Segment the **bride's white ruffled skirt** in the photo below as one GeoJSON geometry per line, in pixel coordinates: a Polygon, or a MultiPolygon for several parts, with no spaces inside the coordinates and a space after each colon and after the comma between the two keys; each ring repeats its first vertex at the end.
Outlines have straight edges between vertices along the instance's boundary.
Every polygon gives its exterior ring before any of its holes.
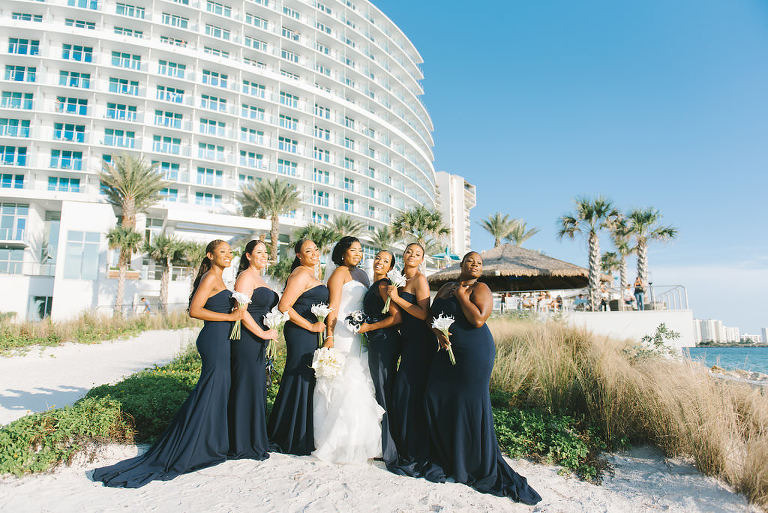
{"type": "Polygon", "coordinates": [[[311,454],[322,460],[334,463],[347,464],[361,464],[372,458],[381,457],[381,421],[384,411],[376,401],[373,383],[367,365],[367,353],[362,353],[365,360],[357,355],[348,355],[342,372],[334,378],[318,378],[315,386],[313,411],[315,451],[311,454]]]}

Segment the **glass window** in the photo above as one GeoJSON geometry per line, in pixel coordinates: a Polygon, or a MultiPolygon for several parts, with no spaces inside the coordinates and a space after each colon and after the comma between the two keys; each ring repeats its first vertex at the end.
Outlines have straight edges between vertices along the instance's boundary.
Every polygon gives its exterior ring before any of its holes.
{"type": "Polygon", "coordinates": [[[42,22],[43,20],[42,15],[33,14],[29,13],[13,12],[12,17],[13,20],[25,21],[42,22]]]}
{"type": "Polygon", "coordinates": [[[207,0],[206,7],[207,11],[215,14],[224,16],[231,17],[231,7],[211,0],[207,0]]]}
{"type": "Polygon", "coordinates": [[[165,75],[178,78],[184,78],[185,73],[186,69],[186,65],[164,60],[159,60],[158,72],[165,75]]]}
{"type": "Polygon", "coordinates": [[[9,188],[22,189],[24,181],[24,175],[18,174],[7,174],[5,173],[0,175],[0,186],[3,188],[9,188]]]}
{"type": "Polygon", "coordinates": [[[39,40],[33,40],[17,38],[9,38],[8,51],[10,53],[24,55],[39,55],[39,40]]]}
{"type": "Polygon", "coordinates": [[[80,192],[80,179],[76,178],[49,176],[48,179],[48,191],[71,192],[80,192]]]}
{"type": "Polygon", "coordinates": [[[9,274],[20,274],[22,273],[24,249],[18,248],[0,248],[0,273],[9,274]]]}
{"type": "Polygon", "coordinates": [[[67,5],[70,6],[95,10],[98,10],[98,0],[68,0],[67,5]]]}
{"type": "Polygon", "coordinates": [[[290,176],[297,176],[297,164],[298,163],[282,159],[278,159],[278,173],[290,176]]]}
{"type": "Polygon", "coordinates": [[[109,103],[107,105],[107,118],[113,119],[135,121],[137,117],[137,107],[123,104],[109,103]]]}
{"type": "Polygon", "coordinates": [[[65,20],[65,25],[71,27],[88,29],[93,30],[95,29],[95,22],[90,22],[83,20],[67,18],[65,20]]]}
{"type": "Polygon", "coordinates": [[[5,80],[31,82],[35,82],[36,78],[36,67],[32,67],[13,65],[5,65],[5,80]]]}
{"type": "Polygon", "coordinates": [[[98,277],[98,268],[100,235],[99,232],[93,232],[75,231],[69,230],[67,234],[65,250],[64,279],[96,280],[98,277]]]}
{"type": "Polygon", "coordinates": [[[26,165],[27,147],[5,146],[0,146],[0,165],[13,166],[22,166],[26,165]]]}
{"type": "Polygon", "coordinates": [[[0,136],[15,137],[23,137],[28,138],[30,135],[30,120],[24,120],[9,118],[0,118],[0,136]]]}
{"type": "Polygon", "coordinates": [[[202,83],[214,86],[226,88],[228,81],[228,75],[208,70],[203,70],[202,77],[202,83]]]}
{"type": "Polygon", "coordinates": [[[85,88],[90,88],[90,73],[85,73],[66,71],[60,71],[60,76],[59,85],[72,87],[85,88]]]}
{"type": "Polygon", "coordinates": [[[167,13],[162,13],[162,23],[172,26],[181,28],[186,29],[188,28],[189,19],[178,15],[167,13]]]}
{"type": "Polygon", "coordinates": [[[8,203],[0,203],[0,240],[24,240],[29,208],[28,204],[8,203]]]}
{"type": "Polygon", "coordinates": [[[54,123],[54,139],[76,142],[84,143],[85,125],[80,125],[64,123],[54,123]]]}
{"type": "Polygon", "coordinates": [[[116,14],[121,15],[142,19],[144,19],[145,15],[145,9],[141,7],[123,3],[116,3],[116,14]]]}
{"type": "Polygon", "coordinates": [[[52,149],[51,154],[50,167],[53,168],[77,170],[82,170],[82,152],[76,151],[52,149]]]}
{"type": "Polygon", "coordinates": [[[33,106],[33,93],[27,93],[3,91],[0,97],[0,107],[28,110],[32,110],[33,106]]]}

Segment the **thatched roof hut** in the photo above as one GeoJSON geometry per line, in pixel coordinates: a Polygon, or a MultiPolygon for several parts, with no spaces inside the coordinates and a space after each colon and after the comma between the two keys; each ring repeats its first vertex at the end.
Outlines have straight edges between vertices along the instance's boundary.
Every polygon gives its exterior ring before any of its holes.
{"type": "MultiPolygon", "coordinates": [[[[480,253],[483,259],[483,275],[479,280],[489,285],[492,291],[553,290],[584,288],[588,286],[588,269],[526,249],[510,244],[504,244],[480,253]]],[[[460,272],[460,264],[456,264],[428,276],[430,288],[436,290],[446,282],[456,280],[460,272]]],[[[610,281],[610,277],[604,276],[603,281],[610,281]]]]}

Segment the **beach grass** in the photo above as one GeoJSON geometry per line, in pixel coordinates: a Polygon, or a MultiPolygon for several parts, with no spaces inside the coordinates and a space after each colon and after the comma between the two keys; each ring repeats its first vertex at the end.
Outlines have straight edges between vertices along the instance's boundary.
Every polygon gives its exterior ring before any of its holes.
{"type": "Polygon", "coordinates": [[[89,344],[100,343],[104,341],[133,336],[147,330],[176,329],[201,326],[201,322],[191,318],[184,310],[163,315],[159,314],[123,317],[86,312],[77,318],[70,321],[53,322],[48,319],[35,322],[12,323],[7,321],[0,322],[0,355],[5,356],[20,354],[32,346],[55,346],[70,342],[89,344]]]}

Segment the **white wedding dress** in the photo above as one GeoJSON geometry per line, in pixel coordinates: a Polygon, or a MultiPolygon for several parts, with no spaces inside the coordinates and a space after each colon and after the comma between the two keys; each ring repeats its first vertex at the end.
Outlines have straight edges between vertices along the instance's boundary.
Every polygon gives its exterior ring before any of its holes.
{"type": "Polygon", "coordinates": [[[340,374],[334,378],[319,378],[314,389],[313,402],[314,440],[316,449],[312,454],[322,460],[335,463],[365,463],[368,459],[381,456],[381,421],[384,411],[376,401],[374,388],[367,362],[367,350],[361,347],[361,335],[355,334],[348,329],[344,320],[350,312],[363,309],[363,299],[367,289],[360,281],[352,280],[343,285],[341,300],[334,332],[334,348],[345,355],[344,366],[340,374]]]}

